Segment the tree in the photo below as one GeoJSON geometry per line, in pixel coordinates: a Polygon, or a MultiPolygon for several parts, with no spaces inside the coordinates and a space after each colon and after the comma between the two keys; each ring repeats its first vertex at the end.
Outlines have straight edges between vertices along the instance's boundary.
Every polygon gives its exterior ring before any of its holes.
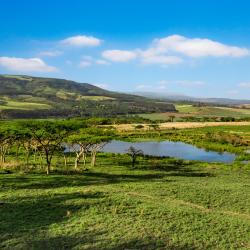
{"type": "Polygon", "coordinates": [[[143,155],[143,151],[139,149],[134,148],[136,147],[130,146],[128,150],[127,151],[129,156],[131,157],[132,161],[132,168],[134,168],[136,161],[136,160],[139,155],[143,155]]]}
{"type": "Polygon", "coordinates": [[[5,163],[6,159],[6,155],[8,151],[13,144],[17,136],[17,129],[16,131],[15,127],[11,126],[8,124],[4,125],[6,126],[1,126],[0,129],[0,163],[5,163]]]}
{"type": "Polygon", "coordinates": [[[95,166],[97,152],[101,150],[105,144],[109,141],[114,137],[114,133],[112,130],[105,128],[105,129],[98,127],[93,127],[91,128],[87,128],[79,130],[78,132],[72,135],[71,135],[67,138],[67,142],[70,148],[75,154],[75,170],[78,170],[78,166],[81,159],[83,159],[84,167],[86,166],[86,158],[88,153],[90,152],[91,156],[91,167],[95,166]]]}
{"type": "Polygon", "coordinates": [[[37,148],[41,150],[45,157],[47,168],[45,173],[49,174],[51,170],[51,165],[52,159],[56,151],[61,149],[62,143],[69,134],[76,130],[78,123],[74,123],[69,121],[33,121],[31,122],[24,122],[20,123],[20,127],[25,131],[36,145],[37,148]]]}
{"type": "Polygon", "coordinates": [[[85,136],[87,135],[82,131],[80,131],[79,134],[74,134],[68,137],[67,141],[67,145],[70,149],[71,152],[72,150],[75,154],[75,165],[74,163],[75,170],[78,170],[78,166],[81,158],[83,159],[84,167],[86,166],[86,160],[87,154],[92,144],[89,141],[89,136],[85,136]]]}

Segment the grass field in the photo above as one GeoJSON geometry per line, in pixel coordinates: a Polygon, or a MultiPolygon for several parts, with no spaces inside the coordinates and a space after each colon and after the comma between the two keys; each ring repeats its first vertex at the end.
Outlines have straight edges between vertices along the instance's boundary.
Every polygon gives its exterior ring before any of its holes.
{"type": "Polygon", "coordinates": [[[153,120],[168,120],[170,116],[174,116],[178,118],[183,117],[189,116],[202,117],[206,116],[207,117],[230,117],[239,118],[250,117],[250,109],[235,108],[223,107],[195,107],[191,105],[187,104],[183,105],[175,105],[176,109],[179,113],[162,113],[144,114],[140,114],[141,117],[147,118],[153,120]]]}
{"type": "Polygon", "coordinates": [[[180,161],[176,162],[166,159],[152,159],[142,160],[136,169],[130,169],[128,156],[117,157],[101,155],[98,159],[98,167],[80,174],[70,175],[54,174],[48,177],[41,174],[0,174],[0,249],[7,249],[152,249],[248,249],[250,245],[250,199],[249,170],[234,170],[229,166],[193,163],[180,161]]]}
{"type": "Polygon", "coordinates": [[[203,116],[223,116],[242,117],[249,117],[250,115],[250,110],[246,109],[235,108],[223,107],[194,107],[191,105],[176,105],[176,109],[181,113],[185,113],[198,115],[203,116]]]}
{"type": "Polygon", "coordinates": [[[83,100],[98,101],[113,100],[115,100],[115,98],[104,96],[79,96],[78,98],[79,100],[83,100]]]}
{"type": "Polygon", "coordinates": [[[33,110],[46,109],[50,109],[51,107],[50,105],[46,104],[31,102],[16,101],[10,100],[12,101],[7,101],[7,103],[3,105],[0,105],[0,110],[10,109],[23,110],[33,110]]]}
{"type": "Polygon", "coordinates": [[[235,145],[231,142],[213,141],[211,135],[218,135],[223,132],[227,135],[239,135],[243,141],[250,141],[250,125],[248,126],[221,126],[190,129],[171,129],[159,131],[153,130],[149,131],[137,130],[121,133],[120,137],[124,139],[137,140],[179,140],[212,150],[233,152],[243,157],[231,164],[198,162],[167,158],[145,157],[140,156],[137,161],[136,168],[131,168],[131,158],[127,155],[122,155],[98,153],[96,167],[90,167],[90,157],[87,158],[87,170],[83,170],[82,162],[79,166],[82,170],[78,172],[73,171],[74,167],[74,157],[67,157],[68,166],[64,168],[64,160],[60,152],[53,159],[53,167],[51,175],[45,175],[45,168],[43,162],[31,155],[28,167],[24,155],[20,155],[17,159],[15,150],[6,156],[6,165],[0,169],[0,249],[83,249],[87,250],[98,249],[111,250],[140,249],[175,249],[179,250],[208,249],[214,250],[227,249],[250,249],[250,164],[245,156],[247,145],[235,145]]]}

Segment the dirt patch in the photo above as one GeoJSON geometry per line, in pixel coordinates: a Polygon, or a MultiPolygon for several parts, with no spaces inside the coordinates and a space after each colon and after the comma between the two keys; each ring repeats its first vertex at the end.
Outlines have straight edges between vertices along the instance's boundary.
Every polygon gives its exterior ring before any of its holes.
{"type": "MultiPolygon", "coordinates": [[[[196,128],[204,127],[221,126],[250,126],[250,122],[167,122],[165,123],[159,123],[159,129],[163,130],[164,129],[177,129],[196,128]]],[[[127,131],[138,130],[137,128],[136,130],[136,126],[141,125],[143,126],[143,128],[139,130],[148,130],[150,129],[152,130],[148,124],[120,124],[114,126],[117,130],[122,131],[127,131]]]]}

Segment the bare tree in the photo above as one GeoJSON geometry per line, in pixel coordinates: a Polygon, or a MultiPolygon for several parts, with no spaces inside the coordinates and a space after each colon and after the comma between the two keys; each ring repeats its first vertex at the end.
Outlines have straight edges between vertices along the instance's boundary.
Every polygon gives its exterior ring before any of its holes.
{"type": "Polygon", "coordinates": [[[130,155],[132,160],[132,168],[134,168],[136,163],[136,160],[139,155],[143,155],[143,151],[139,149],[134,148],[136,147],[130,146],[128,150],[127,151],[128,155],[130,155]]]}

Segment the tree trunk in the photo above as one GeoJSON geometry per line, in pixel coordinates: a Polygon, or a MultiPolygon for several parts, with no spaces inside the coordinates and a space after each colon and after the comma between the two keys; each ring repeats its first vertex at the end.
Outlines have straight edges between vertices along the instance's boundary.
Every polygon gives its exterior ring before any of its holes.
{"type": "Polygon", "coordinates": [[[29,163],[30,152],[29,149],[26,153],[26,167],[28,167],[29,163]]]}
{"type": "Polygon", "coordinates": [[[50,170],[51,160],[49,157],[49,154],[47,150],[45,150],[46,159],[47,167],[46,174],[49,175],[50,174],[50,170]]]}
{"type": "Polygon", "coordinates": [[[86,153],[83,153],[83,158],[82,156],[83,159],[83,163],[85,169],[86,163],[86,153]]]}
{"type": "Polygon", "coordinates": [[[135,166],[136,161],[136,157],[134,155],[132,158],[132,168],[136,167],[135,166]]]}
{"type": "Polygon", "coordinates": [[[67,158],[65,154],[64,155],[64,165],[67,170],[67,158]]]}
{"type": "Polygon", "coordinates": [[[77,156],[75,159],[75,166],[74,167],[76,171],[78,170],[78,166],[79,160],[77,156]]]}
{"type": "Polygon", "coordinates": [[[95,151],[93,152],[92,153],[91,166],[92,167],[94,167],[96,162],[96,156],[97,152],[95,151]]]}
{"type": "Polygon", "coordinates": [[[78,166],[81,156],[81,151],[80,153],[76,153],[75,164],[75,170],[77,171],[78,170],[78,166]]]}

